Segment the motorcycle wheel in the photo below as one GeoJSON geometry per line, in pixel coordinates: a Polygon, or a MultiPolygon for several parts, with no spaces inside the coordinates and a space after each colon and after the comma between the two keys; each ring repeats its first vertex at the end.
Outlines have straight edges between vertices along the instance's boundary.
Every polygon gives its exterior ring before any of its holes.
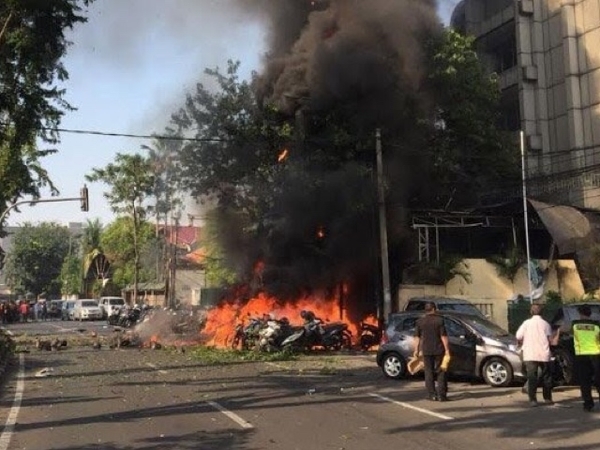
{"type": "Polygon", "coordinates": [[[342,337],[342,348],[344,349],[351,350],[353,346],[352,341],[352,337],[350,333],[346,332],[345,332],[342,337]]]}

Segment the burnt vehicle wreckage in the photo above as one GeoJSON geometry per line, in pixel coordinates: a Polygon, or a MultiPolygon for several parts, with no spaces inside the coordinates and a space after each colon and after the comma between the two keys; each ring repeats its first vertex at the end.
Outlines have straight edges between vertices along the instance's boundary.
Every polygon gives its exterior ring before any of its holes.
{"type": "Polygon", "coordinates": [[[240,323],[236,326],[233,338],[230,347],[245,350],[252,350],[272,352],[277,351],[310,351],[318,348],[326,350],[352,349],[352,334],[347,323],[341,322],[330,322],[320,319],[312,311],[302,310],[300,315],[304,323],[297,325],[292,325],[286,317],[278,319],[266,314],[261,317],[251,317],[246,324],[240,323]]]}

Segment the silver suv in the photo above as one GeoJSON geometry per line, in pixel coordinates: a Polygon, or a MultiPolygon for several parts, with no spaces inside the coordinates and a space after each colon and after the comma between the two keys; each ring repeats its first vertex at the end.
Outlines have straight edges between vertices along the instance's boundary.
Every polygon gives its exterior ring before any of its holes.
{"type": "MultiPolygon", "coordinates": [[[[443,317],[448,336],[452,358],[449,369],[450,373],[482,378],[487,384],[497,387],[508,386],[516,379],[523,379],[525,376],[516,338],[503,329],[487,319],[476,315],[443,311],[437,311],[443,317]]],[[[424,313],[417,311],[391,314],[376,359],[385,376],[396,379],[404,378],[407,373],[407,362],[414,352],[414,339],[416,322],[424,313]]]]}

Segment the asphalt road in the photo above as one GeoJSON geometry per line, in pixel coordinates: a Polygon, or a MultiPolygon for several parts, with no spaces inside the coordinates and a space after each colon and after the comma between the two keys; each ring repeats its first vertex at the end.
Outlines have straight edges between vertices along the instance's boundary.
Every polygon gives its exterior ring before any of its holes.
{"type": "Polygon", "coordinates": [[[560,407],[529,408],[518,387],[493,389],[479,383],[457,380],[450,382],[450,403],[424,401],[423,381],[419,378],[401,382],[385,379],[374,363],[373,355],[316,356],[291,362],[241,362],[224,365],[212,365],[192,358],[189,352],[143,349],[95,350],[89,347],[69,347],[59,352],[32,351],[22,354],[6,376],[1,395],[0,424],[6,424],[0,436],[0,450],[71,450],[179,449],[242,450],[282,449],[289,450],[363,450],[393,448],[416,450],[503,448],[508,449],[598,449],[600,440],[600,413],[583,413],[575,388],[561,388],[554,393],[560,407]]]}

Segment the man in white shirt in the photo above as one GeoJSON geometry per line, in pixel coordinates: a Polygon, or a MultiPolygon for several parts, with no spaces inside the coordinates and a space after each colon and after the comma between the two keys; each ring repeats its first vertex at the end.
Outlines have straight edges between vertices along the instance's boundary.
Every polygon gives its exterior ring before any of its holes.
{"type": "Polygon", "coordinates": [[[516,333],[516,338],[522,346],[523,358],[527,375],[527,391],[530,406],[534,407],[538,405],[536,396],[538,385],[538,380],[542,380],[543,397],[546,404],[553,405],[552,392],[553,382],[550,364],[551,356],[550,346],[553,333],[550,324],[540,316],[542,308],[540,304],[532,304],[530,309],[531,317],[523,322],[516,333]]]}

